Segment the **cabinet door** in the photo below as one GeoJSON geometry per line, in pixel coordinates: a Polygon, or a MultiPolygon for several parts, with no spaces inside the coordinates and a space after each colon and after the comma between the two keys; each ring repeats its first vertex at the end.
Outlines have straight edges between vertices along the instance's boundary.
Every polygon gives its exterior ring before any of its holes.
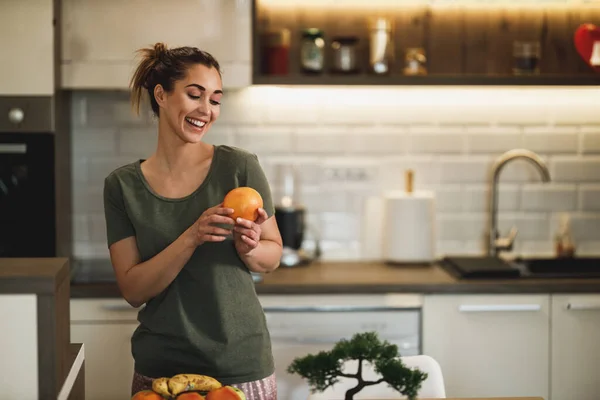
{"type": "Polygon", "coordinates": [[[54,53],[53,0],[3,0],[0,7],[0,49],[2,49],[2,62],[0,62],[0,93],[4,96],[54,95],[54,53]]]}
{"type": "Polygon", "coordinates": [[[175,3],[161,0],[132,0],[128,1],[114,0],[63,0],[63,44],[62,64],[63,82],[66,87],[91,88],[127,88],[136,60],[135,50],[163,41],[168,47],[185,46],[194,46],[212,53],[222,65],[225,87],[251,84],[251,2],[235,0],[179,0],[175,3]]]}
{"type": "Polygon", "coordinates": [[[540,396],[547,399],[549,390],[549,296],[541,295],[432,295],[425,297],[423,313],[423,353],[436,359],[441,365],[448,397],[540,396]]]}
{"type": "Polygon", "coordinates": [[[598,371],[600,370],[600,348],[598,344],[598,332],[600,328],[600,295],[554,295],[552,301],[552,322],[551,369],[552,373],[551,400],[597,400],[600,395],[600,383],[598,371]]]}
{"type": "Polygon", "coordinates": [[[84,343],[85,365],[85,400],[126,399],[131,398],[131,386],[134,366],[134,362],[131,353],[130,339],[138,324],[133,322],[129,323],[123,322],[102,322],[91,321],[87,322],[72,322],[71,327],[71,343],[84,343]]]}

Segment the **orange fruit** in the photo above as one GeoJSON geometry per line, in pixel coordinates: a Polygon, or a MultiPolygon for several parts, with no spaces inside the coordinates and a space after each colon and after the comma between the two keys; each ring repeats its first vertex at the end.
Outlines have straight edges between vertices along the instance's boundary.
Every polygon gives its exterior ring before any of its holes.
{"type": "Polygon", "coordinates": [[[164,398],[159,394],[151,390],[143,390],[134,394],[134,395],[131,400],[164,400],[164,398]]]}
{"type": "Polygon", "coordinates": [[[256,221],[258,217],[258,209],[263,207],[263,200],[259,192],[252,188],[248,187],[239,187],[234,189],[233,189],[227,193],[223,201],[223,207],[228,208],[232,208],[235,212],[229,216],[235,220],[239,217],[252,221],[256,221]]]}
{"type": "Polygon", "coordinates": [[[239,389],[232,386],[223,386],[223,387],[210,391],[206,396],[206,400],[246,400],[245,394],[239,389]]]}
{"type": "Polygon", "coordinates": [[[205,400],[205,397],[200,394],[201,393],[195,392],[186,392],[179,394],[176,398],[176,400],[205,400]]]}

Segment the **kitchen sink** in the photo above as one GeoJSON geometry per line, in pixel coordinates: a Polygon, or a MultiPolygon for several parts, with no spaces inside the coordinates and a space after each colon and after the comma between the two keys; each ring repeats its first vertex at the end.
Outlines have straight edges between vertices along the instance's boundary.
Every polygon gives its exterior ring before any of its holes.
{"type": "Polygon", "coordinates": [[[509,261],[493,256],[453,256],[443,258],[440,264],[447,272],[459,279],[512,279],[535,278],[541,279],[552,278],[600,278],[600,257],[549,258],[534,258],[520,257],[509,261]]]}
{"type": "Polygon", "coordinates": [[[566,258],[517,258],[512,263],[516,268],[520,270],[522,277],[543,278],[600,278],[600,257],[578,257],[566,258]]]}

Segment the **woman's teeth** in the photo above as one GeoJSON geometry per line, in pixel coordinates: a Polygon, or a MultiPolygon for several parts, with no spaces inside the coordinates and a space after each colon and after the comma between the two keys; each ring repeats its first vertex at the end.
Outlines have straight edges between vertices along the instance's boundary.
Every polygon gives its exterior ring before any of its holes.
{"type": "Polygon", "coordinates": [[[187,117],[186,116],[186,121],[200,128],[204,127],[205,123],[205,122],[198,120],[187,117]]]}

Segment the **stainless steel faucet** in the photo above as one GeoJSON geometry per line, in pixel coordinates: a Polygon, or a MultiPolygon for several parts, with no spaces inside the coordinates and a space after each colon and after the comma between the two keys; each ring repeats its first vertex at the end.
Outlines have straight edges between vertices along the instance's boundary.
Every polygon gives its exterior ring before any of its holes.
{"type": "Polygon", "coordinates": [[[498,181],[500,173],[504,166],[511,161],[517,159],[524,159],[528,161],[536,167],[540,173],[543,182],[548,182],[551,180],[549,171],[545,163],[538,154],[526,149],[514,149],[506,152],[499,156],[495,161],[492,170],[489,207],[489,227],[488,250],[488,256],[496,256],[499,251],[510,251],[513,246],[514,240],[517,234],[517,228],[513,226],[507,237],[500,237],[497,228],[498,196],[497,194],[498,188],[498,181]]]}

